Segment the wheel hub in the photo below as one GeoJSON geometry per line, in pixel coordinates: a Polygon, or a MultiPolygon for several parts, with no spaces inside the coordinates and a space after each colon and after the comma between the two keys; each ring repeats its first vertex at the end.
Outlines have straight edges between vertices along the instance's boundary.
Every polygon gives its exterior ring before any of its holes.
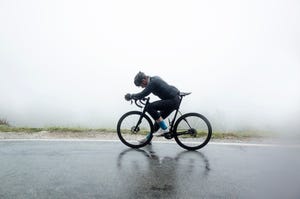
{"type": "Polygon", "coordinates": [[[191,136],[196,137],[197,133],[196,129],[192,128],[188,130],[188,132],[191,136]]]}
{"type": "Polygon", "coordinates": [[[135,126],[134,126],[132,127],[131,128],[131,132],[135,134],[140,131],[140,128],[135,126]]]}

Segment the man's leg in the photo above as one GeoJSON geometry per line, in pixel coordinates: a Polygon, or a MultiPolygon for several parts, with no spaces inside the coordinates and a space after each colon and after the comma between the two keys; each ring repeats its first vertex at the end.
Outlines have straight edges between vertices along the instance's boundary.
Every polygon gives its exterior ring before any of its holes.
{"type": "MultiPolygon", "coordinates": [[[[167,100],[158,100],[160,101],[156,101],[148,105],[147,110],[147,111],[156,122],[155,125],[155,131],[159,129],[160,128],[165,130],[166,128],[167,130],[167,125],[164,120],[164,119],[159,111],[160,110],[162,110],[166,108],[166,104],[169,104],[165,102],[167,100]]],[[[163,110],[162,112],[164,112],[163,110]]]]}
{"type": "MultiPolygon", "coordinates": [[[[150,113],[148,109],[148,111],[152,117],[151,112],[155,112],[155,114],[152,114],[156,117],[153,117],[158,125],[159,125],[160,129],[154,133],[160,135],[168,131],[168,126],[164,120],[167,116],[168,116],[178,107],[179,103],[179,99],[173,99],[169,100],[161,100],[151,103],[151,106],[148,108],[150,109],[150,113]],[[160,113],[157,111],[160,110],[160,113]]],[[[157,125],[155,125],[155,130],[157,129],[157,125]]]]}

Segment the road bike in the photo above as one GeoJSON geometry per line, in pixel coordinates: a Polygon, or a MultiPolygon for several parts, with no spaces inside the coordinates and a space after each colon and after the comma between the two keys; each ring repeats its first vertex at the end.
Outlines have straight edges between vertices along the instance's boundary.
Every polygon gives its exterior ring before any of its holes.
{"type": "MultiPolygon", "coordinates": [[[[179,145],[185,149],[190,150],[197,150],[205,146],[209,141],[211,137],[212,133],[212,128],[210,123],[208,119],[204,116],[198,113],[193,112],[182,114],[179,110],[183,98],[191,93],[180,92],[179,95],[180,101],[179,105],[177,109],[175,109],[175,113],[171,121],[169,118],[169,132],[163,134],[163,138],[170,139],[174,138],[179,145]],[[178,114],[179,114],[179,118],[177,119],[178,114]]],[[[150,99],[150,97],[140,99],[133,99],[136,105],[142,109],[142,111],[130,111],[121,116],[118,122],[117,127],[117,132],[118,136],[122,143],[132,148],[140,148],[145,146],[150,143],[153,137],[152,133],[154,132],[154,125],[152,121],[146,112],[150,99]],[[147,138],[144,142],[140,142],[141,138],[147,138]]]]}

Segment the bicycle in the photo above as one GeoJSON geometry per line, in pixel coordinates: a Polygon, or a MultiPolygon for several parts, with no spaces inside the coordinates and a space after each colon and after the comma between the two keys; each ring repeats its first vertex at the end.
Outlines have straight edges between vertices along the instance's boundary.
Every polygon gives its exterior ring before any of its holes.
{"type": "MultiPolygon", "coordinates": [[[[162,135],[167,139],[171,139],[174,138],[178,145],[185,149],[190,150],[197,150],[205,146],[209,141],[211,137],[212,133],[212,128],[210,123],[208,119],[204,116],[198,113],[193,112],[182,114],[179,110],[183,98],[191,93],[180,92],[179,94],[180,102],[171,121],[169,119],[169,132],[162,135]],[[177,120],[178,112],[180,116],[177,120]]],[[[145,146],[150,143],[153,137],[152,134],[154,131],[154,126],[152,121],[146,113],[146,109],[151,97],[140,99],[133,99],[135,103],[138,107],[142,108],[142,111],[130,111],[121,116],[118,122],[117,127],[117,132],[118,136],[122,143],[132,148],[140,148],[145,146]],[[142,143],[139,142],[140,138],[146,137],[147,137],[146,141],[142,143]]]]}

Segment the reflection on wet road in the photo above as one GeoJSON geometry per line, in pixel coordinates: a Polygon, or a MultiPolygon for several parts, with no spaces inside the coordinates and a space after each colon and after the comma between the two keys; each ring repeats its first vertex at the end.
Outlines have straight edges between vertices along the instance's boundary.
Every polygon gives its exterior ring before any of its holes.
{"type": "Polygon", "coordinates": [[[300,180],[300,174],[298,170],[300,166],[299,148],[258,147],[252,146],[226,146],[210,144],[198,151],[187,151],[183,150],[175,144],[154,143],[150,146],[137,150],[128,148],[119,142],[75,141],[0,141],[0,198],[299,198],[300,194],[299,188],[300,180]]]}
{"type": "MultiPolygon", "coordinates": [[[[164,156],[160,156],[149,146],[145,148],[137,150],[133,149],[127,149],[120,153],[117,160],[118,170],[120,174],[121,180],[125,182],[124,185],[129,194],[136,193],[135,197],[139,198],[146,197],[155,198],[159,197],[164,198],[184,198],[184,196],[191,195],[192,189],[199,189],[198,183],[195,183],[201,179],[206,178],[210,170],[209,161],[202,152],[192,151],[182,151],[176,154],[176,156],[168,155],[164,156]]],[[[131,196],[127,195],[126,198],[131,196]]]]}

